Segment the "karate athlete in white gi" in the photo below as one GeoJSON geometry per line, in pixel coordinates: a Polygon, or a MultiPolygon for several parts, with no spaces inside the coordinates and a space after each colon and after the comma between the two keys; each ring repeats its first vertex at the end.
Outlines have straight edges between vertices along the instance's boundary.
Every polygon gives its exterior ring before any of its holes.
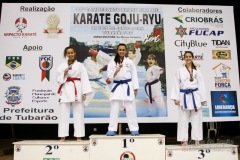
{"type": "MultiPolygon", "coordinates": [[[[89,65],[89,67],[87,65],[86,67],[88,74],[90,70],[91,75],[89,73],[89,76],[93,89],[93,93],[88,96],[87,95],[86,101],[84,101],[85,106],[87,106],[89,104],[93,97],[95,93],[94,94],[94,89],[97,88],[101,89],[105,96],[109,97],[107,93],[108,93],[109,88],[106,87],[104,88],[101,85],[100,87],[98,83],[97,87],[95,82],[95,84],[91,81],[95,81],[94,80],[95,79],[90,76],[93,75],[92,69],[90,67],[93,67],[89,65]],[[94,79],[92,80],[90,79],[94,79]],[[104,89],[104,91],[102,90],[104,89]]],[[[96,57],[96,61],[99,62],[99,65],[103,65],[103,66],[108,64],[113,58],[114,57],[110,56],[106,53],[102,51],[101,50],[97,51],[93,49],[90,49],[89,52],[90,52],[92,56],[96,57]]],[[[128,50],[128,54],[127,54],[129,59],[133,60],[134,64],[135,62],[136,67],[140,61],[142,56],[140,50],[140,45],[142,45],[138,42],[135,42],[134,47],[136,48],[133,50],[128,50]]],[[[125,108],[126,107],[122,106],[120,108],[119,114],[124,113],[126,112],[125,108]]],[[[95,66],[95,72],[100,69],[97,69],[95,66]]],[[[100,75],[96,73],[95,73],[96,76],[100,75]]],[[[87,60],[89,60],[91,58],[89,57],[87,60]]],[[[92,64],[92,63],[88,63],[90,64],[92,64]]],[[[87,62],[89,61],[85,61],[87,62]]]]}
{"type": "Polygon", "coordinates": [[[185,51],[184,58],[186,64],[177,70],[175,76],[171,95],[171,99],[174,100],[174,105],[178,106],[179,114],[178,120],[177,137],[177,141],[182,142],[182,146],[188,146],[188,125],[190,121],[192,128],[191,131],[191,139],[194,140],[196,145],[199,145],[199,141],[203,139],[202,118],[202,106],[205,105],[207,100],[203,77],[199,69],[194,65],[193,60],[193,53],[190,51],[185,51]]]}
{"type": "Polygon", "coordinates": [[[84,109],[83,102],[86,98],[86,94],[93,92],[91,87],[86,69],[83,64],[79,62],[75,59],[76,57],[76,50],[70,46],[65,48],[64,53],[64,57],[68,59],[67,61],[63,63],[58,66],[57,75],[57,83],[59,84],[59,88],[58,93],[60,94],[59,99],[59,109],[60,111],[58,129],[58,137],[61,137],[60,141],[62,142],[65,141],[65,137],[69,136],[69,130],[70,110],[71,105],[73,112],[74,133],[74,137],[77,137],[77,141],[81,141],[81,137],[85,137],[84,114],[84,109]]]}
{"type": "MultiPolygon", "coordinates": [[[[148,67],[147,70],[147,82],[145,85],[145,90],[147,95],[148,95],[150,103],[151,103],[155,102],[159,110],[159,115],[161,112],[161,115],[166,115],[166,109],[163,97],[162,89],[161,85],[161,81],[159,79],[164,70],[163,68],[158,66],[156,59],[156,57],[154,54],[150,54],[147,58],[148,67]]],[[[153,107],[151,106],[148,107],[149,111],[148,116],[152,116],[151,115],[153,111],[153,107]]]]}
{"type": "Polygon", "coordinates": [[[90,53],[93,52],[93,54],[85,60],[85,64],[90,82],[91,83],[92,91],[91,93],[87,95],[85,102],[84,100],[84,105],[85,107],[88,106],[88,105],[93,98],[96,92],[98,91],[102,92],[108,99],[110,96],[110,89],[103,78],[103,73],[105,69],[104,69],[109,62],[112,58],[112,57],[101,51],[98,52],[100,53],[94,53],[97,51],[89,49],[91,50],[89,50],[90,53]]]}
{"type": "Polygon", "coordinates": [[[117,53],[114,59],[110,61],[108,65],[107,72],[108,78],[112,79],[113,83],[110,98],[111,103],[110,120],[108,128],[108,132],[105,134],[108,136],[112,136],[116,135],[118,123],[119,110],[122,105],[125,106],[128,123],[128,126],[132,135],[137,136],[135,135],[139,135],[139,128],[137,120],[136,106],[135,101],[135,97],[137,93],[139,87],[137,74],[136,67],[133,61],[126,57],[125,56],[127,52],[127,45],[120,43],[117,48],[117,53]]]}

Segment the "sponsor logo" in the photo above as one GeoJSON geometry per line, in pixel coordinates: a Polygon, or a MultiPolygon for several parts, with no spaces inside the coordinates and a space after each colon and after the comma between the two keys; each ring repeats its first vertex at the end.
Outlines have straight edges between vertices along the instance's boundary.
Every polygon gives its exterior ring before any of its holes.
{"type": "Polygon", "coordinates": [[[15,26],[17,29],[17,31],[15,32],[8,33],[4,33],[4,36],[8,37],[21,38],[32,37],[37,36],[37,33],[35,32],[24,32],[27,27],[28,23],[26,19],[27,18],[22,17],[20,17],[16,19],[15,22],[15,26]]]}
{"type": "Polygon", "coordinates": [[[25,74],[13,74],[13,80],[25,80],[25,74]]]}
{"type": "Polygon", "coordinates": [[[237,96],[236,91],[211,91],[212,110],[212,112],[213,117],[227,117],[238,116],[238,109],[237,96]]]}
{"type": "Polygon", "coordinates": [[[20,87],[16,86],[10,86],[5,93],[6,103],[14,107],[16,105],[21,103],[22,97],[20,87]]]}
{"type": "Polygon", "coordinates": [[[212,58],[214,59],[229,60],[231,59],[231,51],[229,50],[213,50],[212,53],[212,58]]]}
{"type": "Polygon", "coordinates": [[[22,56],[6,56],[6,61],[5,65],[13,70],[19,67],[20,65],[21,67],[22,60],[22,56]]]}
{"type": "Polygon", "coordinates": [[[50,80],[50,71],[53,65],[53,57],[50,55],[41,55],[43,56],[39,57],[39,66],[42,71],[41,81],[42,81],[46,78],[49,82],[50,80]]]}
{"type": "Polygon", "coordinates": [[[178,28],[175,28],[177,32],[176,31],[175,35],[180,35],[181,39],[184,35],[188,35],[187,34],[186,32],[187,28],[184,28],[181,24],[178,28]]]}
{"type": "Polygon", "coordinates": [[[230,46],[230,40],[211,40],[214,47],[215,46],[217,48],[228,48],[226,47],[230,46]]]}
{"type": "MultiPolygon", "coordinates": [[[[213,17],[215,18],[211,17],[188,17],[188,16],[184,18],[185,22],[191,23],[201,23],[212,24],[216,23],[221,24],[223,23],[223,18],[213,17]]],[[[172,18],[181,23],[185,23],[184,22],[182,19],[183,19],[183,15],[178,16],[172,18]]]]}
{"type": "Polygon", "coordinates": [[[5,81],[9,81],[11,78],[11,74],[9,73],[5,73],[3,76],[3,80],[5,81]]]}
{"type": "MultiPolygon", "coordinates": [[[[204,60],[203,55],[204,57],[204,53],[199,53],[201,54],[194,53],[193,61],[194,60],[204,60]]],[[[179,54],[178,58],[183,61],[184,59],[184,52],[186,51],[180,51],[180,56],[179,54]]]]}
{"type": "Polygon", "coordinates": [[[196,40],[189,40],[191,41],[183,40],[175,40],[175,46],[180,47],[187,47],[187,49],[190,49],[192,47],[207,47],[207,43],[205,42],[200,42],[196,40]]]}
{"type": "Polygon", "coordinates": [[[183,15],[181,15],[179,16],[173,17],[173,19],[175,19],[177,21],[181,23],[183,23],[183,19],[182,21],[183,15]]]}
{"type": "Polygon", "coordinates": [[[220,63],[220,64],[214,67],[213,69],[215,72],[215,88],[220,89],[224,89],[228,88],[227,89],[231,88],[231,79],[229,77],[230,72],[231,68],[222,63],[220,63]]]}
{"type": "Polygon", "coordinates": [[[47,22],[48,28],[44,29],[44,33],[48,34],[48,37],[51,38],[56,38],[58,35],[59,34],[63,32],[63,29],[59,28],[58,27],[58,26],[60,22],[60,20],[58,16],[54,14],[50,15],[47,19],[47,22]]]}
{"type": "Polygon", "coordinates": [[[211,30],[208,28],[200,28],[190,27],[190,29],[188,29],[188,34],[187,32],[187,28],[184,28],[181,24],[178,28],[174,28],[178,31],[174,34],[176,35],[180,35],[181,38],[185,35],[193,36],[191,35],[199,36],[220,36],[224,34],[224,31],[222,30],[211,30]]]}

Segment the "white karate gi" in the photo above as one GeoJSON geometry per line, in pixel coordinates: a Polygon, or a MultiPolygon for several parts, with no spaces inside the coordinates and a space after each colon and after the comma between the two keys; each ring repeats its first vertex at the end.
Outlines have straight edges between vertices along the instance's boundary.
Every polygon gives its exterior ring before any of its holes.
{"type": "Polygon", "coordinates": [[[135,48],[135,56],[136,56],[133,60],[136,66],[137,66],[140,61],[142,56],[140,50],[140,48],[135,48]]]}
{"type": "Polygon", "coordinates": [[[198,67],[197,70],[193,70],[193,77],[194,79],[191,83],[190,79],[190,75],[186,67],[184,66],[177,70],[174,78],[173,89],[172,87],[171,98],[173,100],[177,100],[180,102],[179,113],[178,121],[177,138],[178,141],[187,141],[188,139],[188,125],[190,121],[191,123],[192,128],[191,133],[191,139],[194,140],[202,140],[203,138],[202,121],[202,111],[201,106],[202,108],[201,102],[207,101],[205,88],[204,84],[204,80],[200,71],[198,67]],[[184,93],[179,91],[181,90],[179,89],[194,89],[198,88],[198,90],[192,92],[194,96],[196,107],[199,110],[195,113],[192,94],[191,93],[187,94],[186,95],[186,103],[187,107],[185,110],[184,99],[184,93]]]}
{"type": "MultiPolygon", "coordinates": [[[[159,112],[163,112],[163,115],[166,115],[166,109],[164,101],[163,96],[161,85],[161,81],[159,80],[160,76],[163,72],[162,68],[156,65],[154,65],[147,69],[147,82],[150,83],[156,80],[158,80],[159,81],[149,86],[148,84],[146,87],[146,91],[150,99],[150,96],[149,87],[151,87],[151,91],[152,99],[157,105],[159,109],[159,112]]],[[[150,105],[149,111],[151,112],[152,109],[150,105]]]]}
{"type": "Polygon", "coordinates": [[[68,71],[67,75],[64,78],[64,71],[68,66],[67,61],[63,63],[58,66],[57,75],[57,83],[62,86],[59,98],[60,108],[59,124],[58,131],[58,136],[60,137],[64,137],[69,136],[69,129],[70,111],[70,107],[71,105],[73,110],[74,128],[74,136],[77,137],[83,137],[85,136],[84,115],[84,108],[82,104],[82,95],[85,94],[89,93],[92,91],[90,83],[88,77],[86,69],[82,63],[79,62],[78,63],[76,59],[72,66],[72,69],[68,71]],[[66,81],[68,77],[76,78],[80,78],[80,82],[79,80],[75,80],[74,82],[70,81],[66,81]],[[77,96],[75,96],[75,89],[74,84],[75,82],[75,87],[76,85],[77,96]]]}
{"type": "MultiPolygon", "coordinates": [[[[87,95],[86,100],[84,102],[84,106],[88,106],[88,105],[93,98],[95,94],[97,91],[101,91],[108,99],[109,97],[111,92],[108,86],[105,81],[106,80],[102,78],[103,74],[103,72],[99,72],[100,70],[104,65],[101,65],[98,61],[96,62],[91,59],[91,57],[88,57],[85,62],[85,64],[87,71],[90,82],[91,83],[92,91],[91,93],[87,95]]],[[[100,53],[96,56],[98,57],[103,53],[100,53]]],[[[106,63],[105,61],[104,63],[106,63]]]]}
{"type": "MultiPolygon", "coordinates": [[[[136,67],[133,61],[128,58],[125,57],[122,63],[122,67],[115,77],[114,76],[116,69],[116,68],[120,65],[115,63],[114,59],[110,61],[108,65],[107,72],[108,78],[118,81],[123,80],[131,79],[131,81],[126,84],[120,84],[116,89],[114,92],[111,92],[110,97],[111,104],[110,119],[108,130],[111,131],[117,131],[118,119],[118,115],[120,107],[120,106],[124,105],[126,109],[126,113],[128,121],[128,124],[130,131],[138,131],[139,129],[139,125],[138,127],[136,108],[134,90],[139,88],[138,79],[137,74],[136,67]],[[129,86],[130,91],[130,95],[126,94],[129,86]]],[[[113,83],[112,88],[114,88],[117,83],[113,83]]]]}

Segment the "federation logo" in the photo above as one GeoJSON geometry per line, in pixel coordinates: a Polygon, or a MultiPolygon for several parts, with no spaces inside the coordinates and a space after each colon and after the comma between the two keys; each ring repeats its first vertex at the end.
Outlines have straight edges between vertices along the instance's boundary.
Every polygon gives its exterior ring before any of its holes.
{"type": "Polygon", "coordinates": [[[11,74],[9,73],[5,73],[3,76],[3,80],[8,81],[11,79],[11,74]]]}
{"type": "Polygon", "coordinates": [[[123,153],[122,153],[120,157],[120,160],[136,160],[135,156],[132,152],[128,151],[127,151],[123,153]]]}
{"type": "Polygon", "coordinates": [[[22,33],[23,31],[27,26],[27,20],[25,18],[21,17],[20,17],[16,19],[15,24],[15,25],[18,30],[16,31],[22,33]]]}
{"type": "Polygon", "coordinates": [[[177,31],[175,35],[180,35],[181,39],[184,35],[188,35],[187,34],[186,32],[187,28],[183,28],[183,27],[181,24],[180,27],[174,29],[178,30],[177,31]]]}
{"type": "Polygon", "coordinates": [[[50,55],[41,55],[43,56],[39,57],[39,66],[42,71],[41,81],[42,81],[46,78],[49,82],[50,80],[50,71],[53,65],[53,57],[50,55]]]}
{"type": "Polygon", "coordinates": [[[19,67],[20,65],[21,67],[22,57],[23,56],[7,56],[6,59],[6,64],[5,65],[13,70],[19,67]]]}
{"type": "Polygon", "coordinates": [[[11,86],[9,87],[8,88],[8,89],[5,94],[6,99],[7,99],[6,103],[13,106],[14,107],[16,105],[21,103],[22,98],[21,94],[20,87],[16,86],[11,86]]]}

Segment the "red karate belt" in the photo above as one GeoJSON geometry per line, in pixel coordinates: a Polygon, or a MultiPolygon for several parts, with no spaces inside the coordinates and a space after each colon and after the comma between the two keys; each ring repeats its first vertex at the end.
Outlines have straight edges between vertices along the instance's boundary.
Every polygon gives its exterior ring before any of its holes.
{"type": "MultiPolygon", "coordinates": [[[[82,80],[80,78],[68,77],[66,81],[67,82],[73,82],[75,91],[75,98],[77,98],[77,91],[76,86],[74,81],[78,80],[78,81],[82,80]]],[[[58,94],[60,94],[62,87],[64,84],[65,83],[61,84],[58,90],[58,94]]]]}

